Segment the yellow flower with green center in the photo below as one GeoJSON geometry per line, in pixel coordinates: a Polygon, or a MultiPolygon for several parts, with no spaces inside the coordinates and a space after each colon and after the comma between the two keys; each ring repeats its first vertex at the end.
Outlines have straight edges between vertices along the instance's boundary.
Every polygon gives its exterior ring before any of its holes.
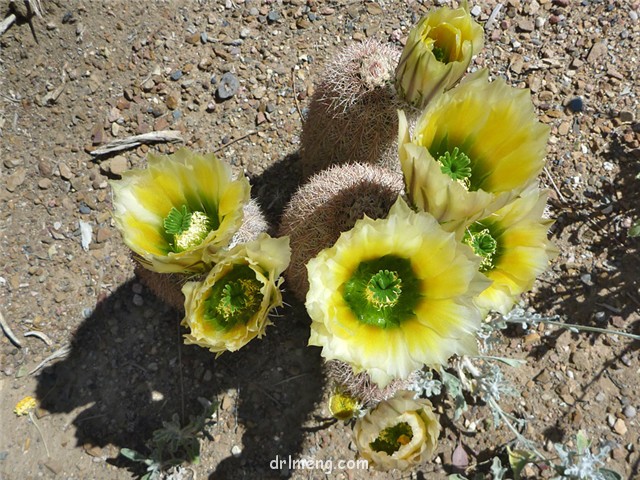
{"type": "Polygon", "coordinates": [[[288,265],[290,258],[289,237],[272,238],[262,233],[257,240],[239,245],[228,251],[222,251],[211,258],[215,265],[202,282],[187,282],[182,289],[185,299],[185,317],[182,323],[191,331],[185,335],[185,343],[199,345],[219,354],[225,351],[236,351],[255,337],[261,338],[269,324],[268,314],[275,308],[282,305],[281,293],[279,288],[283,281],[281,275],[288,265]]]}
{"type": "Polygon", "coordinates": [[[432,458],[441,429],[438,418],[429,400],[415,398],[415,392],[405,391],[400,391],[392,399],[382,402],[362,418],[357,420],[354,429],[354,440],[360,454],[364,458],[376,469],[384,471],[395,469],[403,470],[427,461],[432,458]]]}
{"type": "Polygon", "coordinates": [[[414,213],[400,198],[391,209],[388,218],[373,220],[367,217],[357,222],[352,230],[343,233],[333,246],[322,251],[307,264],[310,286],[306,299],[306,307],[312,320],[309,345],[322,346],[322,357],[348,362],[356,372],[365,370],[375,383],[383,387],[394,378],[407,378],[411,372],[425,365],[444,365],[452,355],[471,353],[476,349],[475,333],[480,323],[480,314],[471,300],[490,284],[478,270],[479,260],[467,247],[456,240],[454,234],[445,232],[431,215],[423,212],[414,213]]]}
{"type": "Polygon", "coordinates": [[[473,20],[465,3],[463,7],[452,9],[445,7],[436,10],[423,17],[411,31],[396,70],[396,87],[402,96],[409,102],[420,108],[424,107],[437,95],[451,88],[465,73],[473,56],[482,49],[484,32],[482,27],[473,20]]]}
{"type": "Polygon", "coordinates": [[[399,140],[399,155],[409,199],[419,209],[432,214],[451,231],[489,214],[505,205],[533,183],[543,167],[549,128],[537,121],[528,90],[511,88],[501,78],[489,83],[486,69],[469,76],[460,85],[441,96],[427,107],[419,119],[411,136],[405,115],[400,111],[399,140]]]}
{"type": "Polygon", "coordinates": [[[219,160],[213,154],[200,155],[183,148],[171,155],[149,155],[147,168],[125,172],[120,180],[111,182],[114,194],[114,220],[123,237],[125,244],[134,252],[141,263],[148,269],[163,273],[204,272],[209,266],[203,257],[225,247],[242,223],[244,205],[249,201],[250,187],[247,179],[243,175],[234,180],[230,166],[219,160]]]}
{"type": "Polygon", "coordinates": [[[490,287],[481,293],[475,301],[485,313],[492,309],[505,315],[511,309],[518,295],[530,289],[538,275],[544,271],[557,253],[557,248],[547,239],[547,232],[553,221],[542,217],[548,195],[546,191],[542,192],[536,188],[530,188],[514,201],[491,215],[464,228],[463,242],[469,245],[482,260],[480,271],[493,282],[490,287]]]}

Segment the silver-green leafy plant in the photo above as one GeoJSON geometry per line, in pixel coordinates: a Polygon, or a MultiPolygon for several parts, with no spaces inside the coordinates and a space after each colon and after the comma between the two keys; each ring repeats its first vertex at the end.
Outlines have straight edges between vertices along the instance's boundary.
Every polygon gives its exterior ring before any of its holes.
{"type": "Polygon", "coordinates": [[[141,480],[158,480],[166,478],[166,470],[186,463],[199,464],[200,448],[200,440],[207,435],[207,428],[213,425],[215,421],[213,416],[217,408],[217,404],[203,398],[198,398],[203,407],[203,411],[199,416],[190,416],[190,422],[185,426],[181,426],[179,415],[175,413],[170,421],[163,422],[163,427],[153,432],[152,438],[148,445],[151,453],[147,456],[135,450],[127,448],[122,448],[119,453],[126,458],[135,462],[144,463],[147,467],[146,473],[141,476],[141,480]]]}

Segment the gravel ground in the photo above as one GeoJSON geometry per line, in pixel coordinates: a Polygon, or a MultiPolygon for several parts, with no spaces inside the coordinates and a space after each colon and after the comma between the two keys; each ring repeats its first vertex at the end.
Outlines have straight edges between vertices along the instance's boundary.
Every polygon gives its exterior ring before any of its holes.
{"type": "MultiPolygon", "coordinates": [[[[136,280],[128,253],[112,223],[109,180],[132,168],[144,166],[147,151],[172,152],[177,144],[147,145],[96,160],[90,153],[112,139],[156,131],[178,130],[188,148],[217,154],[251,179],[253,193],[274,225],[300,180],[298,147],[304,113],[325,62],[344,47],[370,37],[401,46],[412,24],[435,3],[428,1],[343,1],[265,0],[109,2],[42,0],[46,14],[29,22],[19,19],[0,38],[0,310],[23,346],[17,349],[4,335],[0,339],[0,477],[4,479],[59,478],[133,479],[132,464],[117,456],[121,447],[143,450],[153,431],[176,414],[182,419],[199,412],[198,397],[221,401],[210,437],[202,442],[200,464],[191,468],[184,478],[447,478],[458,442],[466,448],[472,467],[495,456],[513,436],[506,428],[485,429],[488,408],[478,403],[453,423],[450,405],[444,403],[447,422],[434,461],[404,476],[338,468],[338,460],[355,460],[349,426],[329,422],[319,349],[306,347],[309,320],[302,306],[290,295],[266,338],[216,360],[200,347],[181,345],[178,314],[158,300],[136,280]],[[333,470],[272,469],[273,461],[292,458],[333,461],[333,470]],[[14,404],[29,394],[40,402],[33,419],[13,415],[14,404]],[[71,353],[31,374],[35,366],[68,344],[71,353]],[[91,226],[91,243],[83,249],[80,224],[91,226]],[[44,332],[51,344],[23,334],[33,330],[44,332]]],[[[485,26],[485,47],[474,62],[516,86],[530,88],[540,119],[551,127],[547,167],[540,181],[551,189],[549,212],[556,221],[551,234],[561,253],[524,301],[538,312],[582,324],[640,333],[637,240],[626,235],[638,213],[640,138],[639,110],[640,2],[629,0],[489,0],[472,3],[474,16],[485,26]]],[[[553,442],[569,443],[580,428],[593,439],[614,442],[608,465],[627,478],[639,477],[638,409],[640,405],[638,344],[619,337],[573,333],[548,327],[530,335],[515,327],[501,337],[501,354],[528,361],[508,375],[523,397],[506,403],[507,409],[529,418],[525,433],[551,456],[553,442]]],[[[0,1],[0,18],[8,11],[8,1],[0,1]]]]}

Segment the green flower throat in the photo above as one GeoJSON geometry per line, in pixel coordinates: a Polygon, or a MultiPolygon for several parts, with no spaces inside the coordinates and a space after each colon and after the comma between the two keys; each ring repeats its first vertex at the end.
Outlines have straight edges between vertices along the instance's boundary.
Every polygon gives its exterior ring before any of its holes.
{"type": "Polygon", "coordinates": [[[195,247],[199,245],[204,241],[211,231],[217,229],[219,225],[216,217],[215,220],[205,213],[200,211],[191,211],[186,205],[182,205],[180,210],[173,207],[164,220],[163,225],[166,233],[172,237],[173,241],[171,244],[174,251],[179,253],[195,247]]]}
{"type": "Polygon", "coordinates": [[[361,262],[352,275],[343,285],[342,292],[344,300],[361,323],[382,328],[392,328],[397,327],[405,320],[414,316],[414,309],[420,298],[420,283],[413,271],[410,260],[392,255],[387,255],[377,259],[361,262]]]}
{"type": "Polygon", "coordinates": [[[256,279],[256,272],[246,265],[235,265],[233,269],[213,285],[205,302],[205,309],[204,313],[205,319],[215,325],[218,329],[226,331],[239,324],[246,324],[260,308],[263,298],[261,291],[262,283],[256,279]]]}
{"type": "Polygon", "coordinates": [[[410,425],[404,421],[396,425],[383,429],[375,440],[370,443],[370,448],[377,452],[384,452],[391,456],[403,446],[409,443],[413,437],[413,431],[410,425]]]}

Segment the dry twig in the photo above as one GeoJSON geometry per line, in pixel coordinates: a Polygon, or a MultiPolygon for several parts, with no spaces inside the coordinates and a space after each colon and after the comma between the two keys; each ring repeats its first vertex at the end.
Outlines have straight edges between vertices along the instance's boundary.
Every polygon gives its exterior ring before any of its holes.
{"type": "Polygon", "coordinates": [[[559,197],[559,198],[562,202],[566,203],[566,200],[564,196],[563,196],[555,182],[550,173],[546,167],[544,167],[544,171],[551,183],[559,197]]]}
{"type": "Polygon", "coordinates": [[[21,343],[18,339],[13,332],[4,318],[1,312],[0,313],[0,325],[2,329],[5,334],[13,344],[19,348],[23,347],[21,343]]]}
{"type": "Polygon", "coordinates": [[[62,347],[54,352],[54,353],[47,357],[41,362],[33,369],[28,373],[31,375],[37,372],[42,368],[48,363],[53,360],[62,358],[66,358],[69,354],[71,350],[71,345],[67,344],[62,347]]]}
{"type": "Polygon", "coordinates": [[[184,142],[180,131],[164,130],[129,137],[112,141],[90,152],[91,156],[101,156],[120,151],[134,148],[142,144],[159,143],[171,143],[184,142]]]}
{"type": "Polygon", "coordinates": [[[0,35],[1,35],[14,23],[16,19],[16,15],[12,14],[8,15],[1,23],[0,21],[0,35]]]}
{"type": "Polygon", "coordinates": [[[52,342],[50,338],[45,334],[43,332],[32,330],[33,331],[29,331],[24,334],[25,337],[34,336],[40,339],[45,342],[48,346],[52,345],[52,342]]]}
{"type": "Polygon", "coordinates": [[[250,136],[258,133],[258,130],[253,130],[242,136],[229,142],[214,150],[213,149],[213,153],[216,153],[226,148],[231,145],[240,141],[250,136]]]}
{"type": "Polygon", "coordinates": [[[298,111],[300,118],[301,121],[305,121],[298,101],[295,83],[295,69],[292,69],[291,74],[291,78],[293,95],[297,111],[298,111]]]}

